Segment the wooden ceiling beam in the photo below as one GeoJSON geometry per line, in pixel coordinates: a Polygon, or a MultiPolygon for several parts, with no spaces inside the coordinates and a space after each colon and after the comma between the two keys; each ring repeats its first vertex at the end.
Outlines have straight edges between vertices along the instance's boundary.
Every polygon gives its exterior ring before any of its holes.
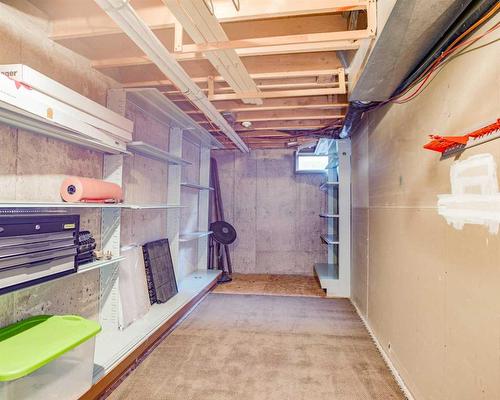
{"type": "MultiPolygon", "coordinates": [[[[297,0],[284,2],[280,1],[258,0],[253,0],[237,11],[231,2],[226,0],[214,0],[215,13],[220,22],[231,22],[270,18],[275,18],[349,11],[366,9],[368,0],[297,0]]],[[[56,9],[49,5],[46,11],[51,19],[51,39],[58,41],[114,34],[121,34],[120,30],[113,26],[108,17],[92,4],[83,12],[80,4],[78,8],[68,6],[65,10],[62,6],[56,9]]],[[[137,2],[136,9],[139,15],[152,30],[173,28],[175,24],[175,19],[171,12],[161,4],[153,4],[149,2],[141,7],[141,2],[137,2]]]]}
{"type": "Polygon", "coordinates": [[[333,32],[315,33],[254,38],[233,40],[198,44],[183,45],[183,52],[193,53],[200,52],[210,52],[231,49],[239,49],[285,45],[293,45],[300,46],[303,52],[308,52],[308,46],[313,43],[326,43],[355,41],[368,38],[372,36],[371,31],[367,29],[360,30],[344,31],[333,32]]]}
{"type": "MultiPolygon", "coordinates": [[[[339,75],[339,69],[326,69],[322,70],[311,70],[289,71],[270,72],[262,73],[250,73],[251,78],[258,80],[275,79],[279,79],[283,78],[288,79],[294,78],[313,77],[335,75],[339,75]]],[[[166,80],[145,81],[127,82],[122,84],[122,86],[127,88],[146,87],[171,86],[173,85],[172,81],[164,79],[166,80]]],[[[192,80],[196,83],[206,83],[209,77],[193,77],[192,80]]],[[[214,76],[213,78],[214,82],[225,82],[223,76],[214,76]]]]}
{"type": "Polygon", "coordinates": [[[245,121],[257,122],[278,121],[282,121],[305,120],[331,120],[344,119],[345,115],[342,114],[326,116],[327,115],[319,115],[303,116],[295,114],[294,115],[280,116],[259,118],[257,117],[245,118],[247,117],[240,117],[235,120],[239,123],[245,121]]]}
{"type": "Polygon", "coordinates": [[[280,91],[256,92],[248,92],[224,94],[215,94],[207,97],[212,101],[223,100],[229,100],[247,98],[276,98],[301,97],[327,95],[342,94],[346,93],[345,85],[344,87],[313,89],[284,90],[280,91]]]}
{"type": "MultiPolygon", "coordinates": [[[[347,103],[322,103],[324,104],[294,105],[273,106],[253,107],[234,107],[226,108],[218,107],[217,110],[221,112],[224,111],[242,113],[248,112],[263,111],[292,110],[305,109],[311,109],[315,110],[322,109],[329,109],[346,108],[350,105],[347,103]]],[[[185,112],[188,114],[203,114],[198,110],[191,110],[185,112]]]]}
{"type": "MultiPolygon", "coordinates": [[[[325,127],[325,125],[285,125],[281,126],[276,126],[258,127],[254,127],[249,129],[243,128],[238,128],[234,130],[237,132],[250,132],[254,131],[285,130],[311,130],[320,129],[325,127]]],[[[208,129],[208,131],[213,132],[217,132],[219,129],[208,129]]],[[[343,125],[339,124],[340,125],[334,125],[334,127],[340,127],[343,125]]]]}
{"type": "MultiPolygon", "coordinates": [[[[194,42],[198,45],[211,41],[222,42],[229,41],[228,37],[217,18],[210,11],[206,6],[206,4],[192,0],[162,0],[178,20],[194,42]]],[[[236,93],[251,92],[259,92],[259,89],[241,60],[233,49],[223,49],[206,54],[206,57],[236,93]]],[[[249,104],[263,104],[258,96],[250,98],[241,97],[243,102],[249,104]]],[[[182,38],[180,43],[179,48],[182,44],[182,38]]]]}
{"type": "MultiPolygon", "coordinates": [[[[302,43],[296,44],[289,44],[261,47],[253,47],[249,48],[235,49],[236,53],[239,57],[249,57],[269,55],[291,54],[298,53],[309,53],[329,51],[356,50],[360,47],[361,40],[347,40],[343,41],[329,42],[310,43],[306,45],[302,43]]],[[[134,66],[152,64],[148,58],[143,56],[137,56],[133,57],[125,57],[96,60],[91,61],[92,66],[97,69],[104,69],[120,67],[134,66]]],[[[174,52],[173,55],[177,61],[182,62],[193,61],[207,58],[202,52],[184,52],[174,52]]]]}

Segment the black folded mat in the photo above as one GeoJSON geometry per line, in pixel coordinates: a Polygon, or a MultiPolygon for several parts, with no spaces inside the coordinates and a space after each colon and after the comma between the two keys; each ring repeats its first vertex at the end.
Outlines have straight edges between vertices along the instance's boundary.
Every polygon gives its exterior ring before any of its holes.
{"type": "Polygon", "coordinates": [[[168,239],[163,239],[147,243],[142,247],[143,251],[148,289],[151,304],[158,303],[164,303],[174,296],[178,291],[169,245],[168,239]]]}

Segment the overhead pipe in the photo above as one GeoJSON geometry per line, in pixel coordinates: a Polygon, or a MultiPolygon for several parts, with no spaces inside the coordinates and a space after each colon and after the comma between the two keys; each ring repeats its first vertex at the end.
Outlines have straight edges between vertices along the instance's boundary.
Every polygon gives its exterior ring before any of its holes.
{"type": "Polygon", "coordinates": [[[189,76],[175,59],[173,55],[167,50],[151,30],[137,14],[130,4],[128,0],[94,0],[149,58],[179,89],[182,93],[204,113],[209,119],[213,121],[230,140],[243,152],[250,152],[247,146],[244,142],[208,99],[203,92],[192,80],[189,76]]]}

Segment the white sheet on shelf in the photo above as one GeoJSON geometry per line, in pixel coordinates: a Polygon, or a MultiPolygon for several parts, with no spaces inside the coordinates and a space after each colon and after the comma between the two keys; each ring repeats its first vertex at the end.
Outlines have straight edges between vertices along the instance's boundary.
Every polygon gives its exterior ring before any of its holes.
{"type": "Polygon", "coordinates": [[[143,256],[141,247],[133,245],[121,248],[121,255],[125,257],[124,261],[120,261],[119,274],[120,310],[120,320],[119,324],[121,329],[124,329],[135,321],[143,317],[149,310],[151,306],[148,293],[143,256]]]}

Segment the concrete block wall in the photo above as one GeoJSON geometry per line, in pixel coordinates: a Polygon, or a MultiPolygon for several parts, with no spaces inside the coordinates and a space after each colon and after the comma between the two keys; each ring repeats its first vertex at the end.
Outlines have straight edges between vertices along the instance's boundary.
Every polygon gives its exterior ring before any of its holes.
{"type": "Polygon", "coordinates": [[[212,156],[216,158],[218,164],[225,219],[235,227],[238,237],[236,243],[231,246],[234,272],[243,273],[289,274],[312,275],[314,262],[326,262],[327,257],[326,248],[321,242],[319,235],[326,232],[326,222],[317,215],[326,207],[326,194],[318,189],[326,176],[318,174],[294,174],[294,150],[284,149],[282,150],[255,150],[246,155],[238,151],[213,151],[212,156]]]}

